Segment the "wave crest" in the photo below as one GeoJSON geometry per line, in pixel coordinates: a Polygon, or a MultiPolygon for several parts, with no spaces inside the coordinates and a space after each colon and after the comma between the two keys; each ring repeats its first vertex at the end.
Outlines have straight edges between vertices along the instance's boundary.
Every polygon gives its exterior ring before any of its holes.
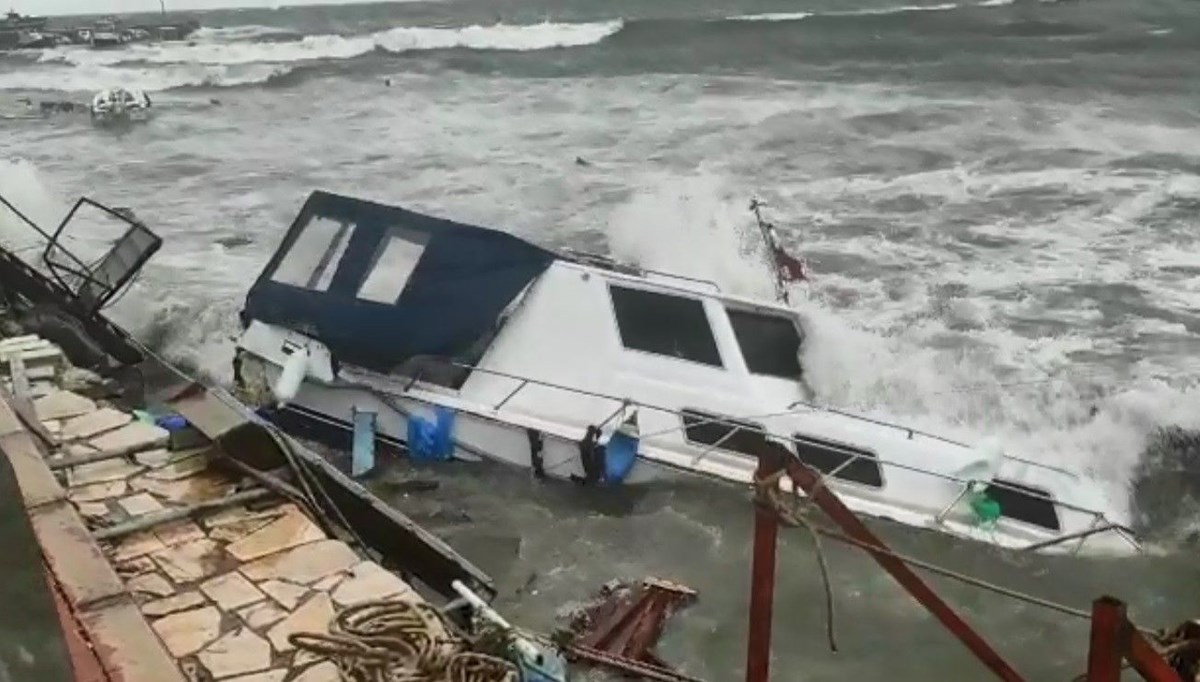
{"type": "Polygon", "coordinates": [[[112,66],[131,63],[228,65],[299,62],[326,59],[350,59],[380,49],[395,53],[412,51],[460,48],[480,50],[528,51],[595,44],[618,31],[624,26],[621,20],[577,24],[545,22],[539,24],[474,26],[451,28],[421,27],[399,27],[363,36],[311,35],[288,42],[261,42],[247,39],[231,40],[230,36],[257,36],[263,27],[248,27],[240,34],[231,29],[219,29],[227,33],[208,32],[205,40],[184,44],[174,43],[134,45],[120,51],[99,51],[77,48],[58,48],[47,50],[39,57],[42,63],[64,63],[79,66],[112,66]]]}

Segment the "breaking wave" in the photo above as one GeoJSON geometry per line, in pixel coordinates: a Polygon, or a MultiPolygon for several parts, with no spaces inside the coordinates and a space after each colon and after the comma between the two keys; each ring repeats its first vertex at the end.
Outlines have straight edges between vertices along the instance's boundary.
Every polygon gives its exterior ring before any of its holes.
{"type": "Polygon", "coordinates": [[[263,42],[253,39],[262,36],[261,27],[243,27],[243,32],[226,29],[209,31],[206,40],[183,44],[135,45],[120,51],[98,51],[74,48],[46,50],[41,57],[41,62],[58,62],[76,65],[112,65],[130,63],[166,64],[195,63],[210,65],[229,65],[259,63],[285,63],[327,59],[349,59],[380,50],[393,53],[458,48],[476,50],[530,51],[594,44],[619,31],[624,24],[621,20],[604,22],[573,24],[548,22],[526,25],[477,25],[453,28],[401,27],[361,36],[321,35],[303,36],[291,41],[263,42]]]}
{"type": "Polygon", "coordinates": [[[944,11],[974,7],[994,7],[1012,4],[1015,0],[984,0],[983,2],[965,3],[945,3],[930,5],[907,5],[888,7],[814,13],[806,12],[799,12],[789,13],[785,12],[739,15],[728,17],[728,21],[793,21],[817,17],[845,17],[889,15],[916,12],[944,11]]]}
{"type": "MultiPolygon", "coordinates": [[[[954,318],[962,312],[949,308],[921,324],[885,332],[872,328],[871,315],[839,304],[837,293],[847,282],[832,272],[822,276],[818,261],[812,284],[792,288],[792,302],[807,322],[804,367],[820,403],[891,421],[898,421],[969,442],[995,439],[1007,450],[1066,467],[1104,485],[1110,512],[1132,512],[1142,529],[1163,529],[1179,520],[1168,505],[1147,506],[1148,490],[1181,485],[1173,476],[1179,461],[1200,452],[1199,386],[1165,378],[1152,367],[1139,367],[1129,376],[1114,376],[1106,367],[1081,364],[1076,355],[1092,347],[1091,339],[1070,334],[1027,338],[1000,323],[989,323],[963,332],[954,318]],[[1177,429],[1190,451],[1162,438],[1163,429],[1177,429]],[[963,344],[937,343],[951,336],[961,337],[963,344]]],[[[613,213],[607,231],[609,249],[619,258],[649,267],[712,280],[734,295],[773,298],[772,284],[761,254],[756,252],[754,223],[745,206],[751,189],[719,175],[646,179],[643,191],[613,213]]],[[[917,298],[937,281],[918,281],[911,294],[917,298]]],[[[1191,475],[1190,493],[1200,501],[1200,480],[1191,475]]],[[[780,219],[784,241],[796,237],[780,219]]],[[[768,208],[772,218],[786,219],[786,214],[768,208]]],[[[804,254],[804,241],[788,247],[804,254]]],[[[1200,533],[1198,522],[1189,531],[1200,533]]]]}
{"type": "Polygon", "coordinates": [[[68,69],[29,69],[0,74],[0,90],[51,90],[73,92],[91,92],[115,86],[140,89],[153,92],[188,87],[230,87],[265,84],[286,76],[293,71],[293,67],[274,64],[215,65],[197,64],[178,64],[156,68],[118,68],[100,65],[81,66],[68,69]]]}
{"type": "Polygon", "coordinates": [[[423,52],[454,50],[507,53],[602,46],[617,52],[661,43],[666,37],[679,47],[697,40],[698,50],[723,43],[725,30],[737,31],[738,40],[746,40],[745,32],[756,22],[865,21],[897,23],[898,31],[918,16],[954,11],[998,10],[1021,0],[972,0],[968,2],[909,4],[871,8],[806,12],[779,12],[741,15],[702,20],[642,18],[572,23],[551,21],[534,24],[504,24],[456,26],[402,26],[361,34],[302,34],[293,29],[252,24],[201,29],[187,42],[130,45],[123,49],[100,51],[77,47],[59,47],[18,57],[22,60],[34,59],[38,68],[0,74],[0,89],[93,90],[115,84],[130,85],[149,91],[186,87],[233,87],[268,84],[307,66],[367,59],[374,55],[406,55],[423,52]]]}
{"type": "Polygon", "coordinates": [[[378,52],[397,54],[421,51],[455,49],[507,51],[533,51],[595,44],[622,29],[622,20],[591,23],[545,23],[524,25],[467,26],[454,28],[400,27],[361,36],[321,35],[301,36],[255,25],[220,29],[202,29],[195,40],[185,43],[133,45],[121,50],[99,51],[75,46],[43,50],[33,66],[0,75],[0,89],[91,91],[115,85],[157,91],[188,87],[230,87],[266,84],[288,75],[301,65],[358,58],[378,52]]]}

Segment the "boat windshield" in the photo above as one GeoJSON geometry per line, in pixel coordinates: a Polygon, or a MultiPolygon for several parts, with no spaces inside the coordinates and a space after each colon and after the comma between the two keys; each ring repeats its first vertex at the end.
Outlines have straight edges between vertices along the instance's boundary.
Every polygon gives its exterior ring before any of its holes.
{"type": "Polygon", "coordinates": [[[737,308],[726,308],[729,319],[747,367],[752,374],[772,376],[792,380],[800,380],[802,372],[800,357],[802,336],[798,326],[793,318],[783,315],[737,308]]]}

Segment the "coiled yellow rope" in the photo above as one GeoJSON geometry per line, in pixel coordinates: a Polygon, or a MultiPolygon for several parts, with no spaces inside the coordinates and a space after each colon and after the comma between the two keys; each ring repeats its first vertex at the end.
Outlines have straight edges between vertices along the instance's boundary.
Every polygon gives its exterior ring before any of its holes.
{"type": "Polygon", "coordinates": [[[509,662],[497,657],[469,651],[466,642],[452,634],[442,614],[428,604],[403,600],[368,602],[346,609],[335,617],[328,633],[293,633],[288,640],[298,649],[305,650],[334,662],[344,682],[517,682],[517,669],[509,662]]]}

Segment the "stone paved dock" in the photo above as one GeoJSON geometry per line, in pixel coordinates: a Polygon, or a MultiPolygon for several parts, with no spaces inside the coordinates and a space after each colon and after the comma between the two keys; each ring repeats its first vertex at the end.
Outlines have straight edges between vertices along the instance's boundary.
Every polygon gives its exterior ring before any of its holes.
{"type": "MultiPolygon", "coordinates": [[[[214,503],[239,493],[240,481],[211,466],[214,458],[207,445],[172,448],[171,433],[144,418],[60,387],[64,364],[46,344],[25,338],[31,366],[18,369],[19,360],[4,369],[20,376],[10,383],[18,397],[0,401],[0,447],[13,465],[32,523],[49,567],[109,679],[131,682],[221,681],[238,682],[336,682],[339,678],[335,665],[293,648],[287,637],[294,632],[324,632],[339,609],[382,598],[421,599],[401,578],[355,553],[348,545],[327,536],[299,507],[267,493],[252,502],[207,511],[108,540],[96,540],[133,521],[153,519],[198,503],[214,503]],[[81,458],[93,461],[65,467],[81,458]]],[[[0,362],[23,353],[0,341],[0,362]]]]}

